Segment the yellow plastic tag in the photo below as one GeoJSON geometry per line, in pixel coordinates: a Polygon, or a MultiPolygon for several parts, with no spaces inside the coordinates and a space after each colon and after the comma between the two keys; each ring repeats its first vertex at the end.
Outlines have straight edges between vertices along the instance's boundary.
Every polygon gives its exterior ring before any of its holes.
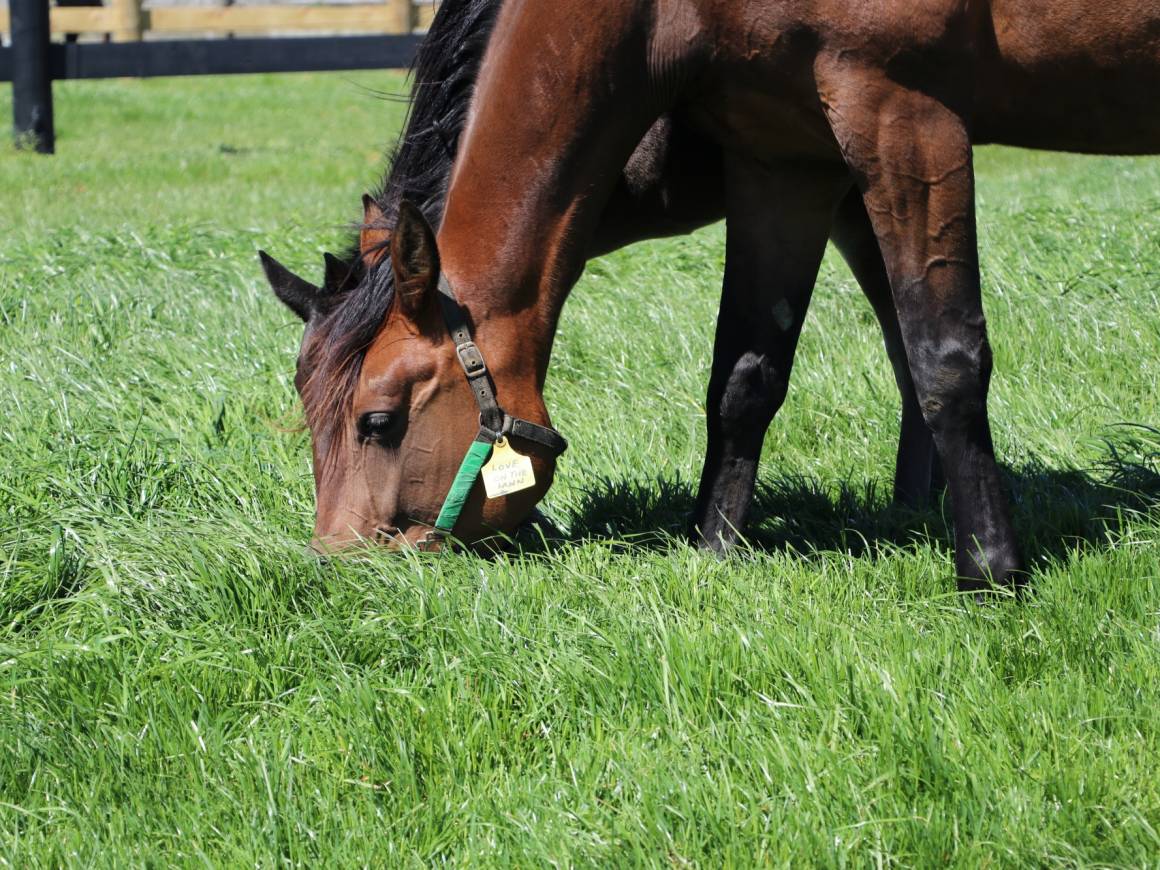
{"type": "Polygon", "coordinates": [[[517,453],[510,445],[506,439],[501,437],[495,444],[490,460],[482,467],[481,472],[487,497],[491,499],[511,494],[534,486],[535,482],[533,468],[530,458],[517,453]]]}

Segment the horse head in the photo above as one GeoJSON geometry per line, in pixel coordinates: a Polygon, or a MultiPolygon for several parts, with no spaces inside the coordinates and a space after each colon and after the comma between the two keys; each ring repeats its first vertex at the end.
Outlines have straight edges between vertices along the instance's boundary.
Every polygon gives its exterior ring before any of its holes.
{"type": "Polygon", "coordinates": [[[435,549],[447,535],[468,544],[515,529],[548,490],[563,442],[548,424],[536,377],[522,358],[516,324],[475,322],[442,278],[435,232],[419,209],[402,202],[393,228],[374,199],[367,196],[358,255],[350,264],[328,256],[326,282],[319,289],[263,254],[262,261],[274,293],[306,323],[295,379],[311,433],[317,510],[313,546],[327,552],[362,542],[435,549]],[[520,489],[490,493],[478,480],[481,465],[502,455],[518,457],[520,489]],[[479,345],[472,341],[473,328],[478,330],[479,345]]]}

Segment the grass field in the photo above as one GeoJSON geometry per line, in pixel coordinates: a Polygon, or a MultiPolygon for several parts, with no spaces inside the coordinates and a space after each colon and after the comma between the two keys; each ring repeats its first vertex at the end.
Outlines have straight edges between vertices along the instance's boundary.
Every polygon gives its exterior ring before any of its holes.
{"type": "Polygon", "coordinates": [[[983,270],[996,362],[991,414],[1035,588],[1030,600],[979,607],[955,595],[945,511],[909,514],[887,507],[899,407],[872,315],[839,259],[827,257],[786,406],[768,436],[752,547],[720,562],[675,538],[689,509],[703,448],[703,396],[723,253],[723,229],[638,247],[592,263],[566,309],[547,394],[556,424],[573,442],[545,507],[570,538],[494,560],[377,554],[324,565],[306,556],[314,493],[291,375],[301,328],[264,287],[255,253],[260,246],[316,277],[322,251],[340,245],[403,117],[400,105],[373,96],[404,87],[398,75],[371,74],[57,84],[59,153],[52,159],[0,149],[0,864],[27,866],[223,865],[738,866],[755,865],[1160,866],[1160,159],[1097,159],[988,149],[978,153],[983,270]]]}

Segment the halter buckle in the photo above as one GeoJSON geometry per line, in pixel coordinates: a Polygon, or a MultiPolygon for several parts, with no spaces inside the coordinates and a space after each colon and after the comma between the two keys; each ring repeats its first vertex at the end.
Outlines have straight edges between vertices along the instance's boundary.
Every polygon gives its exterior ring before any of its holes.
{"type": "Polygon", "coordinates": [[[417,542],[416,547],[420,552],[439,552],[449,534],[438,529],[431,529],[417,542]]]}
{"type": "Polygon", "coordinates": [[[472,340],[468,340],[456,346],[456,353],[467,377],[473,379],[487,372],[487,367],[480,351],[472,340]]]}

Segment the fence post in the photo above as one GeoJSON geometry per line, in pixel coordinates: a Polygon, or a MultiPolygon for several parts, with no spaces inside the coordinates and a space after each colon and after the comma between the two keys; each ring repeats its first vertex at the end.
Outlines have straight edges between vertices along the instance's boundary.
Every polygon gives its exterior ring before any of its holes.
{"type": "Polygon", "coordinates": [[[113,33],[113,41],[118,42],[129,42],[140,41],[142,37],[142,27],[141,0],[112,0],[111,4],[116,29],[113,33]]]}
{"type": "Polygon", "coordinates": [[[414,13],[413,0],[387,0],[388,8],[394,13],[390,16],[392,33],[409,34],[413,33],[415,20],[414,13]]]}
{"type": "Polygon", "coordinates": [[[49,0],[11,0],[9,8],[12,46],[12,76],[14,135],[17,148],[34,147],[37,152],[44,154],[54,154],[55,140],[53,117],[52,86],[49,52],[50,39],[49,0]]]}

